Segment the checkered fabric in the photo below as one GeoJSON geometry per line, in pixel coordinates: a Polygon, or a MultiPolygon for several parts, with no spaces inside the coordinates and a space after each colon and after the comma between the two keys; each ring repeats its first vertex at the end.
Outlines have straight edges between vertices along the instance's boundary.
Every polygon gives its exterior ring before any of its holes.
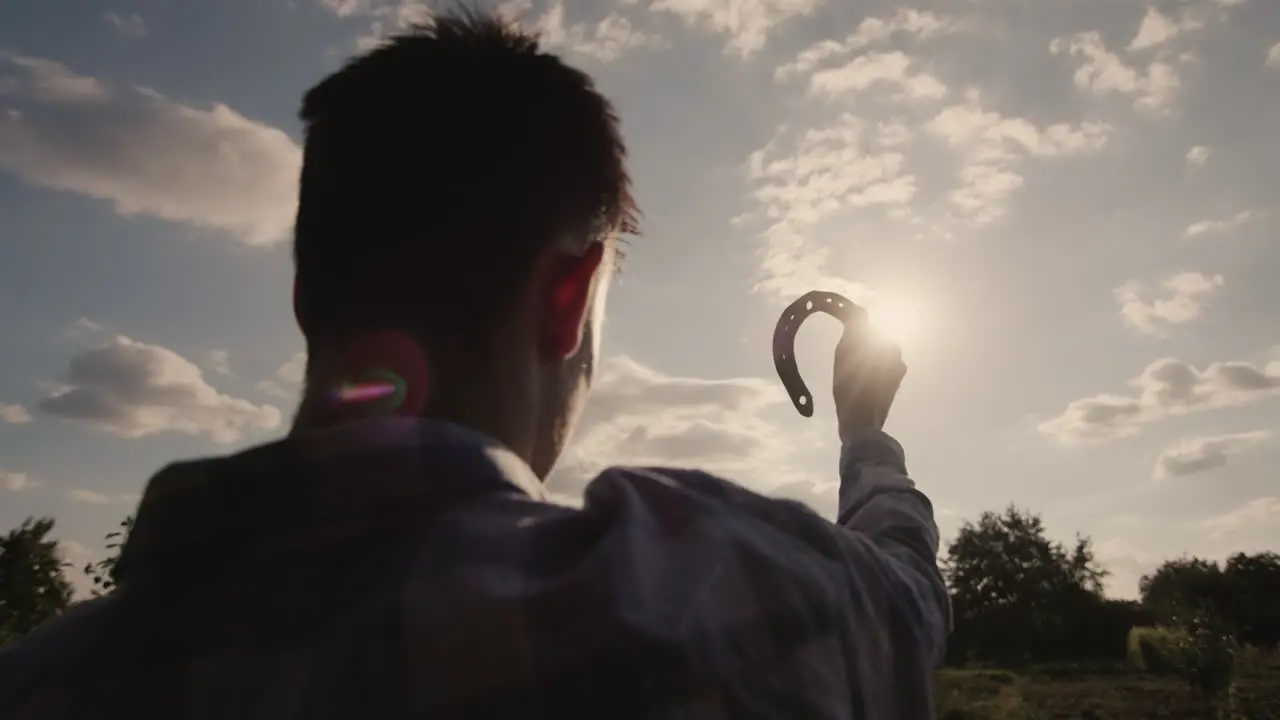
{"type": "Polygon", "coordinates": [[[289,438],[227,457],[174,464],[150,480],[121,561],[121,587],[0,650],[0,717],[4,720],[121,719],[506,718],[933,718],[932,676],[950,626],[948,598],[936,562],[939,538],[929,502],[907,478],[899,444],[874,430],[844,443],[837,523],[825,520],[798,502],[769,499],[702,472],[615,467],[589,484],[582,509],[550,504],[530,469],[508,451],[460,427],[409,419],[378,419],[289,438]]]}

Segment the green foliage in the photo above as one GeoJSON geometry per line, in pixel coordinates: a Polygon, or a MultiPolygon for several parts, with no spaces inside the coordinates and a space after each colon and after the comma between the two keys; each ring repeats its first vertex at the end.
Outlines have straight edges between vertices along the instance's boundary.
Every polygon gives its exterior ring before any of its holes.
{"type": "Polygon", "coordinates": [[[1174,675],[1179,673],[1183,666],[1181,654],[1186,640],[1178,630],[1162,627],[1133,627],[1129,635],[1129,657],[1135,668],[1158,675],[1174,675]]]}
{"type": "MultiPolygon", "coordinates": [[[[1048,539],[1040,517],[1010,505],[1002,514],[984,513],[977,523],[966,523],[949,546],[943,569],[951,589],[956,628],[950,643],[951,661],[989,660],[1017,664],[1049,659],[1064,659],[1080,653],[1079,636],[1097,623],[1084,622],[1102,612],[1101,583],[1106,574],[1096,562],[1088,538],[1078,538],[1070,549],[1048,539]]],[[[1115,653],[1123,658],[1126,626],[1114,635],[1115,653]]]]}
{"type": "Polygon", "coordinates": [[[57,541],[49,537],[56,522],[51,518],[26,518],[20,526],[0,538],[0,643],[8,642],[29,632],[44,622],[62,613],[71,603],[72,589],[64,574],[65,564],[60,555],[57,541]]]}
{"type": "Polygon", "coordinates": [[[101,560],[89,563],[84,567],[84,573],[93,582],[92,594],[96,597],[107,594],[116,587],[118,579],[116,570],[122,548],[125,543],[132,528],[134,520],[134,516],[128,516],[119,525],[120,529],[107,534],[105,537],[108,556],[101,560]]]}
{"type": "Polygon", "coordinates": [[[1230,591],[1223,573],[1218,563],[1194,557],[1184,557],[1164,562],[1154,573],[1142,577],[1139,584],[1142,601],[1155,615],[1160,624],[1175,624],[1179,618],[1186,618],[1210,609],[1220,613],[1228,604],[1230,591]]]}
{"type": "Polygon", "coordinates": [[[1181,676],[1215,709],[1230,708],[1233,694],[1235,673],[1236,640],[1229,627],[1223,620],[1210,612],[1201,612],[1181,620],[1180,644],[1181,676]]]}
{"type": "Polygon", "coordinates": [[[1232,720],[1280,720],[1280,672],[1238,681],[1231,703],[1224,706],[1208,705],[1198,692],[1178,676],[1156,676],[1142,672],[1113,669],[1101,674],[1085,669],[1073,674],[1042,671],[1042,667],[1035,666],[1017,674],[998,671],[941,670],[937,683],[938,717],[956,720],[1030,720],[1034,718],[1062,720],[1202,720],[1207,717],[1228,718],[1232,720]]]}
{"type": "Polygon", "coordinates": [[[1280,554],[1272,552],[1252,554],[1238,553],[1228,558],[1223,569],[1223,581],[1226,586],[1226,602],[1220,613],[1225,617],[1229,618],[1240,642],[1259,647],[1274,647],[1280,644],[1280,554]]]}

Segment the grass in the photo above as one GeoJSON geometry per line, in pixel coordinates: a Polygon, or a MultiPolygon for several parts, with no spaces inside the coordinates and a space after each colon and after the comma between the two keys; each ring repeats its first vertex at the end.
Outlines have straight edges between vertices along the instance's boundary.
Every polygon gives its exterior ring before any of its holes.
{"type": "MultiPolygon", "coordinates": [[[[937,694],[940,719],[945,720],[1158,720],[1199,720],[1206,716],[1204,705],[1184,682],[1174,677],[1154,675],[1119,666],[1114,668],[1084,668],[1074,671],[1067,667],[1033,668],[1025,671],[945,669],[940,672],[937,694]]],[[[1280,720],[1280,665],[1269,664],[1241,670],[1235,683],[1241,720],[1280,720]]]]}

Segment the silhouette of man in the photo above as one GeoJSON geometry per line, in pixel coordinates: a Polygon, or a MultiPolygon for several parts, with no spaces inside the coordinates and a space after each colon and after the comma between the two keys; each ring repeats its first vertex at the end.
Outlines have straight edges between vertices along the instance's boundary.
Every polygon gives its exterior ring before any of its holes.
{"type": "Polygon", "coordinates": [[[547,503],[542,483],[560,455],[591,384],[619,236],[636,229],[624,148],[613,109],[585,75],[539,49],[537,39],[486,15],[448,15],[353,60],[305,94],[301,112],[306,135],[295,243],[295,312],[309,351],[305,396],[289,437],[232,456],[173,464],[151,478],[120,561],[118,590],[81,606],[0,652],[0,716],[8,720],[79,718],[680,718],[932,718],[931,682],[951,620],[947,594],[935,562],[939,539],[930,504],[905,474],[903,449],[880,429],[906,369],[895,349],[867,343],[856,327],[840,341],[834,390],[841,438],[839,513],[834,524],[796,502],[768,499],[705,473],[682,469],[614,468],[593,479],[581,510],[547,503]]]}

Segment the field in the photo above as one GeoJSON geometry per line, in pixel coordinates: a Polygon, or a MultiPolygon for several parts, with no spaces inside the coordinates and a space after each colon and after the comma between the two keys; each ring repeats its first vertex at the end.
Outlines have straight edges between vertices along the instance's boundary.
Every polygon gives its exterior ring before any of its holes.
{"type": "MultiPolygon", "coordinates": [[[[1158,719],[1197,720],[1206,717],[1204,706],[1184,682],[1176,678],[1151,675],[1123,667],[1086,669],[1065,667],[1039,667],[1023,671],[948,669],[941,671],[937,690],[939,717],[943,720],[1154,720],[1158,719]]],[[[1280,720],[1280,664],[1241,672],[1236,681],[1237,717],[1243,720],[1280,720]]]]}

